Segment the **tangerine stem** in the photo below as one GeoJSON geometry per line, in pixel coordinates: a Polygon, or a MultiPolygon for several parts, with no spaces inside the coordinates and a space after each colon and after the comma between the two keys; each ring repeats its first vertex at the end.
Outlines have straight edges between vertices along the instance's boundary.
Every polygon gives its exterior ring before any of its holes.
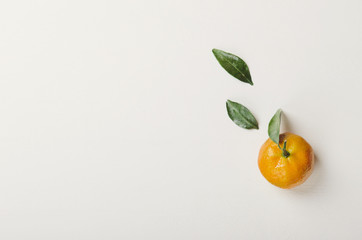
{"type": "MultiPolygon", "coordinates": [[[[290,154],[286,149],[286,142],[288,141],[285,141],[284,144],[282,151],[283,152],[283,156],[286,158],[287,158],[291,155],[290,154]]],[[[281,149],[280,146],[279,148],[281,149]]],[[[279,147],[279,144],[278,145],[279,147]]]]}

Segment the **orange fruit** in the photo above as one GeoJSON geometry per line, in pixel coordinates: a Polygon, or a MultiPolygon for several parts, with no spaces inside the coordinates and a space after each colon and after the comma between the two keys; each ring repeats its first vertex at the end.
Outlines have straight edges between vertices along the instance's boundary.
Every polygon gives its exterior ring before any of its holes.
{"type": "Polygon", "coordinates": [[[272,184],[281,188],[287,189],[295,187],[303,183],[311,175],[314,165],[314,153],[312,147],[300,136],[290,133],[284,133],[279,135],[279,144],[282,148],[284,143],[286,140],[286,150],[291,154],[286,157],[276,143],[275,143],[269,138],[262,146],[259,153],[258,162],[259,168],[263,176],[272,184]]]}

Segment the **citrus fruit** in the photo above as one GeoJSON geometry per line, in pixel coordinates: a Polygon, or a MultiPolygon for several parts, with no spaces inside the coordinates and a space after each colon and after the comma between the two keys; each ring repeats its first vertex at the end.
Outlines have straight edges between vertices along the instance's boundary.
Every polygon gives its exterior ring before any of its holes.
{"type": "Polygon", "coordinates": [[[287,189],[295,187],[303,183],[311,175],[314,165],[314,153],[312,147],[300,136],[290,133],[284,133],[279,135],[279,145],[284,146],[283,150],[274,142],[269,138],[262,146],[259,153],[258,162],[259,168],[263,176],[272,184],[281,188],[287,189]]]}

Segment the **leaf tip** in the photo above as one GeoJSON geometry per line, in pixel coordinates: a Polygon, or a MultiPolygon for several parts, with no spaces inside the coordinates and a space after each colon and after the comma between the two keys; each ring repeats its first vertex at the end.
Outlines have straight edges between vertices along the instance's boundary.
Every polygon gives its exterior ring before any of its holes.
{"type": "Polygon", "coordinates": [[[236,102],[230,101],[232,100],[227,99],[226,104],[227,106],[232,104],[236,102]]]}
{"type": "Polygon", "coordinates": [[[220,50],[215,48],[214,49],[213,47],[212,52],[215,56],[215,58],[218,53],[219,51],[220,53],[220,50]]]}

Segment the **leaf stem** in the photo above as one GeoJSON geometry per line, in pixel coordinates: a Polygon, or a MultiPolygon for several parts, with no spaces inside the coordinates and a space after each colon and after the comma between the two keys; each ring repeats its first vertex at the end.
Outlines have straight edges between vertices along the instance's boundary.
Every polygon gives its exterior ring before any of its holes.
{"type": "Polygon", "coordinates": [[[290,154],[286,149],[286,145],[287,141],[285,141],[283,145],[283,147],[282,149],[278,143],[278,148],[283,151],[282,152],[283,157],[287,158],[291,155],[290,154]]]}

